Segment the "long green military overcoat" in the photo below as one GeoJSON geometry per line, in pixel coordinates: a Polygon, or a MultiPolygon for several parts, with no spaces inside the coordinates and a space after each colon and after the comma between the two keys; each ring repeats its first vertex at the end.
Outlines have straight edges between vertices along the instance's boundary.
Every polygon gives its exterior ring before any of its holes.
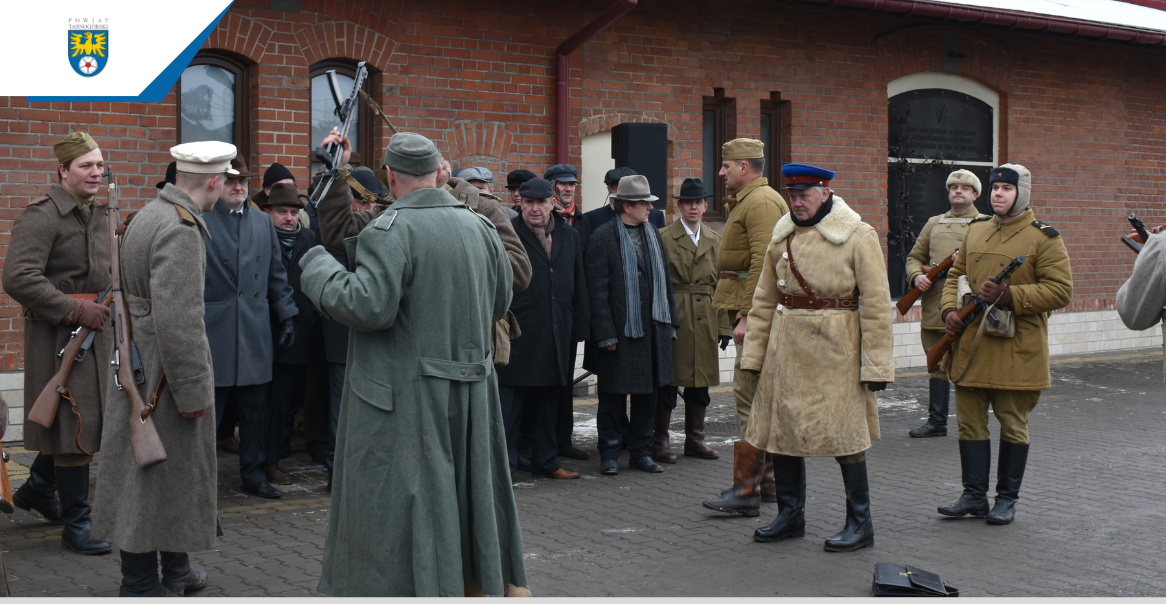
{"type": "Polygon", "coordinates": [[[466,582],[477,581],[486,595],[503,595],[505,583],[526,586],[521,534],[510,480],[504,430],[491,351],[492,323],[504,316],[512,299],[512,268],[493,226],[442,189],[423,189],[403,196],[346,244],[351,271],[325,253],[309,260],[300,281],[305,294],[325,315],[352,328],[337,439],[331,511],[319,591],[336,596],[462,596],[466,582]]]}

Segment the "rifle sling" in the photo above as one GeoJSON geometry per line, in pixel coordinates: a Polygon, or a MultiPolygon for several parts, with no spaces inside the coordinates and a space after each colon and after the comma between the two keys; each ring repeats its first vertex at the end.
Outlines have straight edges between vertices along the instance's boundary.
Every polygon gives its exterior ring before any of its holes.
{"type": "MultiPolygon", "coordinates": [[[[989,313],[995,308],[999,298],[983,312],[980,324],[975,334],[964,370],[957,379],[952,380],[951,375],[951,369],[954,363],[954,359],[964,332],[960,332],[947,355],[948,361],[945,367],[945,374],[949,382],[957,386],[966,376],[978,351],[982,336],[986,326],[986,319],[989,313]]],[[[1002,298],[1003,292],[1000,295],[1002,298]]]]}
{"type": "Polygon", "coordinates": [[[155,410],[158,401],[167,382],[167,377],[164,372],[159,382],[151,396],[146,408],[141,412],[141,420],[144,422],[147,417],[155,410]]]}
{"type": "Polygon", "coordinates": [[[70,391],[67,387],[62,385],[57,387],[57,392],[69,403],[71,411],[77,416],[78,425],[74,440],[76,448],[83,454],[91,456],[94,454],[87,451],[81,446],[80,439],[83,427],[83,421],[74,398],[70,391]]]}

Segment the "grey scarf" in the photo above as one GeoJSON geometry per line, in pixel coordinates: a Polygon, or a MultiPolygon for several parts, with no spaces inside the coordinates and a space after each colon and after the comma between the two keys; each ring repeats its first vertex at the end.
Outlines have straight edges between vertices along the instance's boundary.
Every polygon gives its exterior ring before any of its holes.
{"type": "MultiPolygon", "coordinates": [[[[626,225],[617,218],[625,285],[627,314],[624,329],[624,335],[629,338],[638,338],[644,335],[640,312],[641,304],[638,283],[637,254],[626,225]]],[[[638,227],[629,228],[643,228],[642,234],[646,242],[648,256],[645,260],[650,269],[652,286],[652,319],[658,322],[671,325],[670,307],[667,298],[667,275],[663,253],[656,237],[646,228],[638,227]]]]}

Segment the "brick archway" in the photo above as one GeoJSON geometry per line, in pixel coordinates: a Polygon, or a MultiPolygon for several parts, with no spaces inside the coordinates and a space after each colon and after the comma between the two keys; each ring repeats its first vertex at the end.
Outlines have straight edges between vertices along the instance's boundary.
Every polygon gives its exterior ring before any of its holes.
{"type": "Polygon", "coordinates": [[[612,113],[593,116],[580,121],[578,135],[581,139],[594,134],[612,129],[616,126],[625,123],[665,123],[668,127],[668,141],[673,142],[679,139],[679,133],[677,128],[668,122],[650,116],[624,113],[612,113]]]}
{"type": "Polygon", "coordinates": [[[507,123],[495,121],[475,121],[463,120],[454,122],[452,128],[446,131],[445,138],[449,160],[456,168],[468,167],[470,163],[487,163],[489,168],[503,170],[510,161],[515,135],[507,127],[507,123]]]}
{"type": "Polygon", "coordinates": [[[313,65],[326,59],[344,58],[367,61],[370,66],[383,73],[389,72],[390,59],[397,44],[395,40],[366,27],[345,21],[333,21],[317,24],[297,30],[296,36],[303,44],[301,48],[306,65],[313,65]]]}
{"type": "Polygon", "coordinates": [[[245,16],[229,12],[222,22],[212,32],[202,47],[203,50],[219,50],[228,51],[245,57],[255,64],[260,63],[274,32],[270,27],[258,21],[245,16]]]}

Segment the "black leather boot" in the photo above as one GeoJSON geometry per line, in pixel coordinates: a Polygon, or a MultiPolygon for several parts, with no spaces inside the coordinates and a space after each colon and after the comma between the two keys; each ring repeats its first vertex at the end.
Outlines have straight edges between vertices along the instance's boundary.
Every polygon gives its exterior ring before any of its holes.
{"type": "Polygon", "coordinates": [[[937,511],[945,516],[958,517],[969,515],[975,517],[983,517],[987,515],[989,508],[986,494],[989,482],[990,462],[990,440],[979,441],[959,440],[962,479],[964,492],[956,503],[939,507],[937,511]]]}
{"type": "Polygon", "coordinates": [[[993,508],[987,515],[987,524],[1004,525],[1013,521],[1015,512],[1015,504],[1018,499],[1021,484],[1026,465],[1029,448],[1029,444],[1018,444],[1001,440],[997,473],[998,479],[996,489],[997,494],[993,508]]]}
{"type": "Polygon", "coordinates": [[[761,499],[759,491],[759,485],[761,477],[764,453],[746,442],[740,441],[734,443],[734,486],[717,497],[703,502],[704,507],[725,513],[754,517],[759,515],[761,499]]]}
{"type": "Polygon", "coordinates": [[[772,459],[772,468],[776,479],[775,484],[776,498],[779,508],[779,513],[775,520],[767,526],[756,530],[753,535],[754,540],[764,542],[774,542],[793,537],[803,537],[805,533],[805,523],[804,510],[806,494],[805,458],[773,454],[772,459]]]}
{"type": "Polygon", "coordinates": [[[124,551],[120,551],[123,579],[119,593],[119,597],[172,597],[177,596],[161,584],[158,578],[158,559],[157,552],[133,553],[124,551]]]}
{"type": "Polygon", "coordinates": [[[207,583],[207,576],[205,572],[193,570],[190,565],[188,554],[183,552],[161,552],[162,584],[167,590],[182,597],[188,591],[194,591],[205,587],[207,583]]]}
{"type": "Polygon", "coordinates": [[[95,540],[91,537],[90,506],[87,500],[89,489],[89,465],[71,467],[57,467],[56,471],[62,509],[61,519],[64,526],[62,533],[62,545],[84,555],[103,554],[112,551],[109,543],[95,540]]]}
{"type": "Polygon", "coordinates": [[[924,426],[909,431],[910,437],[927,437],[946,436],[950,396],[950,384],[944,379],[930,378],[929,383],[929,417],[927,422],[924,426]]]}
{"type": "Polygon", "coordinates": [[[50,523],[56,524],[61,522],[61,504],[56,495],[57,487],[53,455],[38,454],[30,468],[30,476],[26,481],[13,495],[13,502],[16,507],[29,511],[35,511],[50,523]]]}
{"type": "Polygon", "coordinates": [[[843,530],[825,542],[825,551],[844,552],[853,551],[873,545],[874,534],[870,511],[869,491],[866,464],[866,460],[860,462],[840,465],[844,481],[847,503],[847,511],[846,524],[843,530]]]}

